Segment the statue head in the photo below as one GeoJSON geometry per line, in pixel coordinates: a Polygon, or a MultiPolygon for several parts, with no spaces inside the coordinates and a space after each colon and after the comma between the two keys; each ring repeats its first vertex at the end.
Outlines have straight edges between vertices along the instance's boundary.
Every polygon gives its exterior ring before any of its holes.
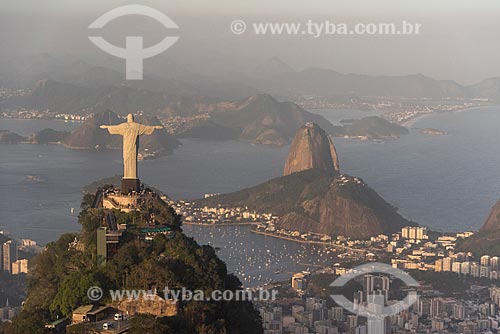
{"type": "Polygon", "coordinates": [[[134,121],[134,117],[133,114],[128,114],[127,117],[127,122],[129,122],[129,123],[134,121]]]}

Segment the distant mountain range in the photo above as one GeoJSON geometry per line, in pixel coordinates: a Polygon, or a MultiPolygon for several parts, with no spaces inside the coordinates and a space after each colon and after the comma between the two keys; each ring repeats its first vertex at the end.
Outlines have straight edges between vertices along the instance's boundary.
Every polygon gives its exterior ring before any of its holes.
{"type": "Polygon", "coordinates": [[[89,88],[116,87],[125,87],[135,90],[156,92],[173,96],[203,96],[234,100],[261,93],[268,93],[283,99],[294,99],[302,96],[343,97],[347,96],[374,97],[435,98],[470,98],[475,97],[491,99],[496,102],[500,101],[500,78],[490,78],[473,85],[461,85],[451,80],[437,80],[421,74],[415,74],[396,76],[378,76],[349,73],[345,74],[330,69],[312,68],[297,71],[280,59],[275,57],[244,69],[240,68],[210,76],[194,73],[188,68],[173,64],[165,65],[164,70],[147,75],[143,81],[133,82],[124,80],[124,74],[112,69],[100,66],[96,66],[80,60],[67,60],[45,54],[35,56],[21,57],[0,63],[0,87],[31,87],[41,80],[52,80],[89,88]]]}
{"type": "MultiPolygon", "coordinates": [[[[259,94],[241,100],[233,101],[222,101],[210,104],[206,103],[185,103],[190,106],[187,110],[187,116],[197,113],[207,113],[210,117],[206,119],[195,119],[176,131],[175,135],[179,137],[188,137],[213,140],[218,139],[232,139],[260,144],[279,145],[289,144],[299,128],[308,122],[315,122],[328,133],[335,137],[365,137],[369,139],[380,139],[397,137],[409,133],[407,129],[376,116],[363,118],[342,126],[335,126],[323,117],[308,111],[291,102],[280,102],[268,94],[259,94]],[[192,108],[195,104],[197,108],[192,108]]],[[[186,116],[186,112],[180,108],[168,111],[172,116],[186,116]]]]}
{"type": "MultiPolygon", "coordinates": [[[[290,143],[295,133],[301,126],[307,122],[315,122],[319,124],[332,134],[337,128],[320,115],[314,114],[303,109],[291,102],[280,102],[269,95],[265,94],[259,94],[248,98],[230,103],[219,103],[224,108],[214,108],[214,111],[210,113],[210,118],[207,122],[211,124],[216,124],[219,128],[226,129],[226,132],[234,134],[232,139],[261,144],[282,145],[290,143]]],[[[191,129],[179,135],[184,136],[194,136],[195,133],[200,134],[199,127],[206,128],[207,124],[202,123],[191,129]]],[[[197,136],[212,140],[212,134],[217,134],[216,130],[211,132],[205,132],[208,136],[197,136]]]]}
{"type": "Polygon", "coordinates": [[[246,84],[229,79],[214,77],[193,73],[187,68],[174,64],[169,64],[161,71],[157,71],[152,74],[145,74],[145,80],[139,81],[127,81],[124,74],[114,69],[104,66],[94,65],[88,62],[71,58],[55,56],[46,53],[15,58],[0,62],[0,87],[22,88],[33,87],[38,81],[45,80],[57,81],[84,87],[92,88],[114,86],[165,93],[169,95],[218,97],[224,99],[241,98],[261,91],[246,84]]]}
{"type": "Polygon", "coordinates": [[[263,87],[272,94],[279,95],[288,95],[293,94],[294,96],[307,95],[313,95],[328,96],[353,94],[359,96],[397,97],[418,98],[466,97],[471,97],[471,92],[466,88],[452,81],[448,81],[436,80],[419,74],[415,75],[399,76],[373,76],[354,74],[344,74],[331,70],[312,68],[301,71],[282,73],[262,82],[263,87]]]}
{"type": "MultiPolygon", "coordinates": [[[[81,86],[70,83],[66,83],[50,80],[42,80],[37,83],[29,94],[22,96],[15,96],[8,99],[1,104],[2,109],[16,109],[21,108],[28,109],[49,110],[59,113],[88,114],[108,109],[114,110],[121,115],[125,115],[129,113],[136,113],[141,110],[151,115],[157,115],[162,112],[172,109],[181,108],[186,109],[191,106],[184,106],[185,98],[169,95],[162,93],[134,88],[126,86],[81,86]]],[[[214,101],[208,98],[188,98],[190,103],[199,99],[201,101],[214,101]]]]}
{"type": "Polygon", "coordinates": [[[181,117],[189,119],[171,133],[176,136],[216,140],[221,139],[230,139],[262,144],[283,145],[290,143],[298,128],[307,122],[315,122],[333,136],[365,136],[371,139],[394,137],[404,134],[408,130],[376,117],[367,118],[343,126],[334,126],[321,116],[307,111],[292,102],[281,102],[266,94],[260,94],[237,100],[224,100],[199,96],[191,97],[170,96],[162,93],[122,86],[107,86],[85,87],[48,80],[38,82],[32,92],[24,96],[15,96],[3,102],[3,109],[14,109],[19,108],[49,110],[56,112],[86,114],[99,112],[103,110],[112,110],[123,116],[129,113],[143,112],[147,115],[166,117],[181,117]],[[198,117],[204,115],[208,117],[198,117]]]}
{"type": "Polygon", "coordinates": [[[269,60],[261,63],[246,77],[246,81],[272,95],[290,99],[302,96],[319,96],[336,99],[342,99],[347,96],[354,97],[391,97],[414,98],[488,98],[500,102],[500,77],[489,78],[472,85],[462,85],[452,80],[439,80],[420,74],[414,74],[394,76],[356,74],[352,73],[342,73],[329,69],[311,67],[302,70],[296,71],[277,57],[273,57],[269,60]]]}
{"type": "MultiPolygon", "coordinates": [[[[457,98],[484,97],[500,101],[500,78],[486,80],[476,85],[464,87],[452,81],[437,80],[421,75],[395,76],[372,76],[353,74],[344,74],[330,70],[318,69],[295,70],[277,58],[256,66],[250,74],[235,77],[241,84],[233,85],[222,79],[217,82],[198,77],[183,70],[169,78],[149,77],[141,82],[126,82],[122,74],[114,70],[90,65],[84,62],[68,62],[60,61],[48,55],[27,59],[18,59],[0,67],[0,83],[19,81],[25,83],[36,78],[40,79],[29,93],[22,96],[14,96],[0,100],[0,110],[32,109],[49,110],[59,113],[90,114],[111,110],[123,116],[129,113],[140,113],[151,116],[157,116],[162,119],[180,117],[184,120],[172,120],[174,126],[168,129],[172,135],[182,138],[186,137],[219,140],[230,139],[262,144],[281,145],[289,144],[299,128],[307,122],[315,122],[330,135],[374,139],[392,138],[407,134],[409,130],[376,117],[368,117],[340,126],[334,126],[322,117],[307,111],[292,102],[281,102],[267,94],[255,94],[256,91],[268,91],[280,97],[327,96],[345,97],[366,96],[383,96],[417,98],[436,98],[453,97],[457,98]],[[217,95],[207,91],[206,86],[229,93],[217,95]],[[241,94],[253,91],[252,95],[241,98],[241,94]],[[221,97],[224,95],[239,96],[231,99],[221,97]],[[240,89],[243,85],[249,89],[240,89]]],[[[83,138],[71,140],[69,146],[76,147],[84,142],[83,138]]]]}

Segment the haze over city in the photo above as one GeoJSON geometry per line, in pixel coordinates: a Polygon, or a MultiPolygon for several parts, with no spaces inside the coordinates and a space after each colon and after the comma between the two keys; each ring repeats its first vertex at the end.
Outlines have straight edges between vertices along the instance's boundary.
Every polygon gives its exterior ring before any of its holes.
{"type": "MultiPolygon", "coordinates": [[[[276,56],[297,70],[311,67],[332,69],[340,72],[379,75],[401,75],[419,73],[439,79],[451,79],[463,84],[472,84],[489,77],[500,75],[500,67],[496,60],[500,55],[496,39],[500,26],[497,19],[500,7],[497,1],[395,1],[314,1],[305,3],[300,1],[255,1],[251,2],[235,1],[206,2],[202,1],[141,1],[162,10],[179,25],[180,42],[166,53],[151,61],[161,63],[164,71],[171,70],[165,63],[189,68],[193,72],[219,77],[251,68],[255,64],[276,56]],[[303,22],[309,19],[337,22],[399,22],[403,20],[422,24],[422,33],[417,36],[323,36],[319,38],[296,36],[256,36],[250,32],[236,36],[230,32],[229,25],[235,18],[253,22],[303,22]]],[[[125,1],[87,1],[83,2],[48,0],[41,5],[36,1],[4,2],[0,4],[2,53],[1,58],[6,59],[25,54],[49,53],[61,56],[75,57],[101,64],[108,62],[116,66],[120,61],[95,54],[88,39],[88,26],[97,16],[117,6],[129,3],[125,1]]],[[[149,43],[153,44],[165,35],[166,30],[152,20],[123,18],[107,26],[105,33],[118,45],[124,45],[124,36],[143,33],[149,43]]]]}

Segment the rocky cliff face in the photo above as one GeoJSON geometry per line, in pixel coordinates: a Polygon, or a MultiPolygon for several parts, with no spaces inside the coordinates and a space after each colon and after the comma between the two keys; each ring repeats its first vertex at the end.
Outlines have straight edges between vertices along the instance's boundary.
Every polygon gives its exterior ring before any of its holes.
{"type": "Polygon", "coordinates": [[[304,199],[299,203],[300,210],[285,214],[279,222],[279,227],[291,230],[297,230],[303,233],[308,232],[322,233],[328,235],[341,235],[356,238],[368,238],[382,233],[386,234],[393,233],[403,226],[412,224],[398,214],[396,210],[360,179],[344,175],[340,178],[333,178],[325,189],[325,192],[309,199],[304,199]]]}
{"type": "Polygon", "coordinates": [[[473,235],[465,239],[462,239],[457,242],[456,249],[460,251],[472,252],[476,256],[481,256],[486,254],[492,256],[500,256],[500,199],[493,207],[487,219],[479,231],[473,235]]]}
{"type": "Polygon", "coordinates": [[[200,200],[199,204],[211,206],[216,206],[220,204],[227,207],[247,207],[263,212],[270,212],[281,217],[277,223],[278,228],[304,233],[313,232],[336,236],[340,235],[355,238],[363,239],[383,233],[387,234],[396,232],[404,226],[415,225],[398,214],[397,210],[388,203],[360,179],[346,175],[334,175],[318,169],[310,169],[271,180],[251,188],[232,193],[200,200]]]}
{"type": "Polygon", "coordinates": [[[259,94],[242,100],[233,102],[231,105],[223,109],[219,108],[211,114],[211,120],[217,124],[229,128],[238,129],[238,139],[242,141],[268,145],[277,145],[279,146],[289,144],[299,128],[307,122],[314,122],[322,127],[326,131],[333,134],[337,128],[321,116],[308,112],[292,102],[281,102],[266,94],[259,94]]]}
{"type": "Polygon", "coordinates": [[[283,176],[298,172],[311,169],[320,169],[328,172],[339,173],[339,163],[337,153],[333,142],[326,132],[315,123],[309,122],[298,130],[296,135],[291,145],[287,160],[285,164],[283,176]]]}
{"type": "Polygon", "coordinates": [[[493,207],[487,219],[482,227],[481,226],[480,232],[489,232],[500,231],[500,199],[493,207]]]}

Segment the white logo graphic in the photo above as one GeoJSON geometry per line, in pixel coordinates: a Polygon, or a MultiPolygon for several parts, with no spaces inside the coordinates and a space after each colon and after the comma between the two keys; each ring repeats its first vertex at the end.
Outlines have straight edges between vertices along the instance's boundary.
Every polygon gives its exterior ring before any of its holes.
{"type": "Polygon", "coordinates": [[[238,35],[245,33],[245,32],[247,28],[246,22],[242,20],[235,20],[231,22],[230,27],[232,33],[238,35]]]}
{"type": "MultiPolygon", "coordinates": [[[[126,48],[120,48],[110,43],[100,36],[89,36],[89,39],[98,47],[109,54],[126,60],[126,80],[143,80],[143,60],[160,54],[176,43],[179,37],[166,36],[162,41],[155,45],[144,49],[142,36],[126,36],[126,48]]],[[[114,19],[129,15],[143,15],[155,19],[168,29],[179,29],[176,23],[163,13],[153,8],[141,5],[128,5],[116,8],[102,15],[89,26],[89,29],[101,29],[108,23],[114,19]]]]}
{"type": "Polygon", "coordinates": [[[103,295],[103,291],[100,287],[94,286],[90,288],[89,288],[87,292],[87,298],[92,302],[96,302],[102,299],[103,295]]]}
{"type": "MultiPolygon", "coordinates": [[[[397,314],[409,308],[419,300],[416,291],[410,291],[404,299],[390,306],[385,306],[385,298],[381,295],[369,295],[367,306],[363,305],[355,304],[342,295],[331,295],[331,298],[339,305],[351,312],[367,318],[368,322],[368,334],[384,334],[384,321],[385,317],[397,314]]],[[[336,287],[343,287],[351,280],[360,275],[374,273],[380,273],[390,275],[400,280],[410,287],[418,287],[419,283],[409,275],[403,271],[386,264],[380,263],[369,263],[353,268],[352,272],[339,277],[329,286],[336,287]]]]}

